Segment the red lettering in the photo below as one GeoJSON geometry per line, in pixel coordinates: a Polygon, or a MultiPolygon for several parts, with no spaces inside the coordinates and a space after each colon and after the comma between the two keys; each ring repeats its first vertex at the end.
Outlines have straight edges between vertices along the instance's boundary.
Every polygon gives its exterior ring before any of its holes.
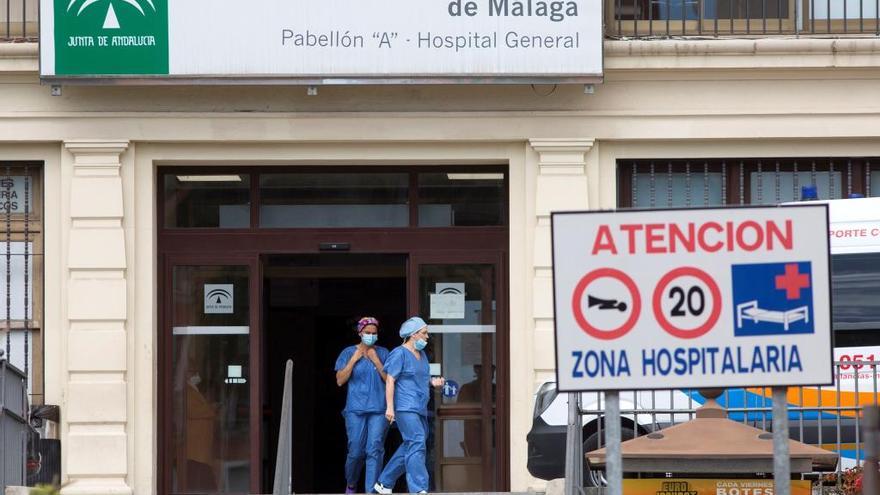
{"type": "Polygon", "coordinates": [[[874,228],[876,229],[872,229],[871,234],[873,236],[880,236],[880,228],[874,228]]]}
{"type": "Polygon", "coordinates": [[[640,224],[621,224],[620,229],[628,233],[629,254],[635,254],[636,243],[635,236],[635,232],[642,230],[644,226],[640,224]]]}
{"type": "Polygon", "coordinates": [[[695,252],[695,227],[693,223],[687,223],[687,229],[688,231],[686,237],[685,234],[677,224],[669,224],[670,242],[670,252],[677,252],[676,241],[679,241],[687,252],[695,252]]]}
{"type": "Polygon", "coordinates": [[[863,229],[859,230],[859,236],[862,237],[866,237],[867,235],[867,231],[866,229],[863,229]]]}
{"type": "Polygon", "coordinates": [[[661,244],[664,240],[664,236],[662,230],[665,226],[664,224],[646,224],[646,253],[653,254],[666,253],[667,251],[665,246],[661,244]]]}
{"type": "Polygon", "coordinates": [[[753,221],[747,221],[739,225],[736,232],[736,237],[738,246],[746,251],[755,251],[764,243],[764,233],[759,224],[753,221]],[[747,228],[754,230],[755,234],[755,238],[754,242],[750,244],[746,242],[745,236],[745,232],[747,228]]]}
{"type": "Polygon", "coordinates": [[[612,254],[617,254],[617,250],[609,228],[607,225],[601,225],[597,233],[592,250],[592,254],[595,255],[603,250],[608,250],[612,254]]]}
{"type": "Polygon", "coordinates": [[[707,252],[716,252],[723,248],[723,241],[718,241],[713,244],[707,243],[706,234],[707,230],[712,229],[719,233],[723,232],[723,227],[716,222],[708,222],[699,227],[698,233],[698,242],[701,248],[707,252]]]}
{"type": "Polygon", "coordinates": [[[784,234],[776,223],[772,221],[767,221],[766,227],[767,233],[767,246],[768,250],[774,250],[774,237],[778,240],[781,246],[786,250],[791,250],[793,247],[792,231],[793,229],[791,220],[785,220],[785,232],[784,234]]]}
{"type": "Polygon", "coordinates": [[[735,244],[734,243],[734,223],[729,221],[725,223],[727,228],[726,230],[727,236],[727,251],[732,252],[734,249],[735,244]]]}

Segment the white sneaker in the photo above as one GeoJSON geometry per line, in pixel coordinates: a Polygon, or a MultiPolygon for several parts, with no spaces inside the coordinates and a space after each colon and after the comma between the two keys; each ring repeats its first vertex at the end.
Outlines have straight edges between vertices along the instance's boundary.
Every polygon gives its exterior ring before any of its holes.
{"type": "Polygon", "coordinates": [[[427,495],[427,492],[423,490],[424,491],[419,491],[418,494],[423,494],[427,495]]]}
{"type": "Polygon", "coordinates": [[[373,488],[376,493],[383,495],[388,495],[392,494],[392,490],[391,488],[387,488],[379,482],[376,482],[373,488]]]}

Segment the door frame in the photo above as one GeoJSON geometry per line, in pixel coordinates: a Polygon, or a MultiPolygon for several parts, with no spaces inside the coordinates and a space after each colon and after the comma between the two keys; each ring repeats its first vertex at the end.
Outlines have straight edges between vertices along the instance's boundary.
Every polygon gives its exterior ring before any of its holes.
{"type": "Polygon", "coordinates": [[[509,353],[510,349],[508,293],[509,269],[510,167],[506,164],[436,164],[371,166],[351,165],[292,165],[286,166],[234,165],[201,166],[164,164],[156,169],[157,294],[158,308],[157,369],[158,492],[172,494],[169,444],[172,423],[170,394],[171,304],[170,270],[176,265],[249,265],[250,271],[251,375],[252,379],[250,420],[251,434],[251,493],[259,493],[263,483],[261,457],[263,438],[261,415],[263,377],[261,371],[263,328],[263,256],[277,254],[327,254],[319,247],[324,243],[350,243],[350,249],[345,253],[403,254],[407,256],[408,312],[413,313],[418,306],[418,275],[416,262],[437,261],[443,263],[492,263],[496,265],[496,409],[494,478],[497,491],[507,491],[510,485],[509,353]],[[260,200],[259,173],[275,173],[344,172],[349,173],[410,172],[409,198],[410,222],[408,226],[383,228],[358,227],[348,228],[264,228],[258,226],[260,200]],[[418,201],[417,172],[504,172],[505,201],[502,225],[471,227],[419,227],[416,222],[418,201]],[[206,174],[219,173],[241,173],[250,176],[250,226],[246,228],[165,228],[164,176],[182,173],[206,174]]]}
{"type": "MultiPolygon", "coordinates": [[[[510,337],[508,321],[509,315],[507,278],[507,251],[490,250],[478,251],[449,251],[429,250],[410,253],[408,260],[408,307],[413,314],[423,315],[426,311],[420,307],[419,292],[420,279],[419,274],[419,266],[424,265],[486,264],[495,266],[494,281],[495,285],[496,315],[495,349],[496,365],[496,395],[493,414],[493,405],[488,402],[482,402],[481,411],[481,420],[495,418],[494,428],[483,428],[483,445],[491,445],[491,435],[495,437],[495,460],[484,460],[483,467],[484,491],[508,491],[510,482],[509,460],[509,361],[510,337]],[[494,487],[485,487],[485,482],[489,479],[493,480],[494,487]]],[[[484,380],[482,393],[491,395],[491,380],[484,380]]],[[[484,377],[490,373],[489,368],[483,365],[484,377]]]]}
{"type": "Polygon", "coordinates": [[[260,422],[262,377],[260,371],[260,363],[262,331],[262,312],[259,305],[262,298],[262,265],[258,256],[251,254],[166,254],[159,256],[158,300],[160,304],[158,310],[159,321],[157,362],[158,368],[158,408],[157,429],[159,433],[158,444],[158,483],[160,493],[172,494],[172,464],[173,406],[172,393],[173,339],[171,333],[173,326],[173,303],[172,272],[175,266],[248,266],[249,312],[249,394],[250,402],[249,415],[250,441],[250,493],[259,493],[261,478],[260,440],[262,435],[260,422]]]}

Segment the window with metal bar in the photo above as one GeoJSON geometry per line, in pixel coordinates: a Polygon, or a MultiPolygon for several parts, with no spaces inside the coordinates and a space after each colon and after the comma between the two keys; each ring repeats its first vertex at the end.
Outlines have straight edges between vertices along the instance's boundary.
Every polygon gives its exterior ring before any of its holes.
{"type": "Polygon", "coordinates": [[[819,199],[839,199],[854,194],[880,197],[880,167],[870,165],[878,162],[878,158],[850,157],[797,157],[733,158],[715,158],[618,160],[618,206],[623,207],[656,208],[712,206],[730,204],[775,204],[800,200],[803,186],[813,186],[819,199]]]}
{"type": "Polygon", "coordinates": [[[606,0],[608,16],[606,34],[633,37],[720,35],[848,34],[880,34],[880,2],[873,0],[606,0]]]}
{"type": "Polygon", "coordinates": [[[10,363],[24,371],[28,377],[28,386],[32,404],[41,404],[43,400],[43,358],[42,354],[43,290],[43,237],[42,172],[40,164],[31,164],[0,162],[0,243],[0,348],[10,363]]]}
{"type": "Polygon", "coordinates": [[[38,34],[38,12],[39,4],[38,0],[0,0],[0,41],[7,41],[32,40],[36,38],[38,34]]]}
{"type": "Polygon", "coordinates": [[[869,197],[880,197],[880,168],[873,170],[870,165],[867,165],[866,182],[866,191],[865,195],[869,197]]]}

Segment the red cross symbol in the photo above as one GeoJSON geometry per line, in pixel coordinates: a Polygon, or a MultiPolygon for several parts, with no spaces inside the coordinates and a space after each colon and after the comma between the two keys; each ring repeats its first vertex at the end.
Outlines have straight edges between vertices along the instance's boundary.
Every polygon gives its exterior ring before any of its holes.
{"type": "Polygon", "coordinates": [[[800,299],[800,295],[801,289],[805,289],[810,287],[809,274],[800,274],[796,263],[785,264],[785,271],[784,275],[777,275],[775,278],[776,289],[786,290],[786,299],[790,300],[795,299],[800,299]]]}

